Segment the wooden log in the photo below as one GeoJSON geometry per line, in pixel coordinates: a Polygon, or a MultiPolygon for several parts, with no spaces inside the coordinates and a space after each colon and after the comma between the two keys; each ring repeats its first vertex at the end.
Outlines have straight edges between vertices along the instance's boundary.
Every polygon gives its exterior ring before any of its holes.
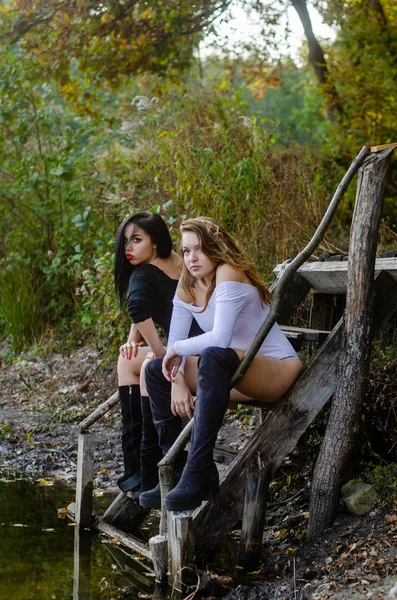
{"type": "Polygon", "coordinates": [[[76,524],[80,527],[90,527],[92,518],[92,495],[93,489],[94,467],[95,438],[93,434],[79,434],[78,439],[78,452],[75,508],[76,512],[75,517],[76,524]]]}
{"type": "Polygon", "coordinates": [[[174,486],[174,470],[172,465],[162,465],[160,461],[159,466],[159,475],[161,498],[161,516],[159,528],[159,535],[167,535],[168,525],[168,519],[167,510],[165,504],[165,499],[168,492],[172,490],[174,486]]]}
{"type": "Polygon", "coordinates": [[[168,568],[168,541],[167,536],[162,535],[158,535],[153,537],[149,541],[149,546],[151,553],[156,582],[163,582],[167,580],[168,568]]]}
{"type": "Polygon", "coordinates": [[[150,510],[149,508],[142,507],[127,494],[121,492],[114,500],[103,515],[103,520],[113,526],[127,533],[130,533],[136,530],[139,525],[143,522],[150,510]]]}
{"type": "Polygon", "coordinates": [[[83,530],[78,527],[75,527],[74,538],[74,559],[73,582],[73,600],[80,600],[84,598],[90,599],[91,569],[91,533],[83,530]]]}
{"type": "MultiPolygon", "coordinates": [[[[151,560],[151,552],[147,545],[137,538],[129,534],[127,534],[113,526],[105,522],[102,517],[95,516],[92,521],[92,528],[95,529],[116,540],[122,545],[148,559],[151,560]]],[[[73,520],[75,520],[75,503],[70,503],[67,508],[68,510],[68,516],[73,520]]]]}
{"type": "Polygon", "coordinates": [[[104,402],[98,407],[87,417],[79,424],[79,428],[80,434],[84,432],[92,425],[99,420],[99,419],[116,405],[119,403],[119,395],[117,391],[108,399],[104,402]]]}
{"type": "Polygon", "coordinates": [[[130,534],[127,534],[107,523],[100,517],[97,517],[93,522],[93,527],[121,544],[135,553],[137,553],[151,561],[151,553],[148,546],[130,534]]]}
{"type": "Polygon", "coordinates": [[[261,553],[263,532],[265,519],[266,506],[270,477],[269,469],[266,469],[258,456],[247,474],[243,516],[237,564],[244,568],[255,568],[259,565],[261,553]]]}
{"type": "Polygon", "coordinates": [[[168,511],[168,545],[169,567],[172,588],[176,590],[182,591],[183,579],[183,569],[193,567],[194,551],[194,539],[192,525],[192,511],[180,512],[168,511]]]}
{"type": "MultiPolygon", "coordinates": [[[[300,437],[333,393],[336,385],[336,369],[339,355],[343,320],[340,321],[316,354],[309,362],[287,395],[276,405],[256,432],[224,473],[220,487],[220,495],[215,502],[208,502],[195,511],[193,515],[196,539],[206,542],[211,542],[227,534],[232,528],[234,523],[241,517],[243,504],[244,476],[250,463],[259,454],[263,463],[274,471],[281,463],[283,459],[294,447],[300,437]]],[[[397,303],[397,284],[385,273],[381,273],[375,281],[376,295],[376,309],[374,326],[377,331],[384,324],[394,311],[397,303]]]]}
{"type": "Polygon", "coordinates": [[[372,334],[372,326],[374,302],[373,285],[374,269],[378,234],[383,205],[384,192],[389,164],[391,159],[392,148],[367,158],[359,172],[356,200],[350,238],[350,248],[344,334],[338,369],[338,382],[336,387],[327,428],[317,461],[312,482],[308,531],[309,539],[317,536],[337,513],[343,479],[349,471],[349,465],[360,426],[362,407],[369,370],[372,334]]]}

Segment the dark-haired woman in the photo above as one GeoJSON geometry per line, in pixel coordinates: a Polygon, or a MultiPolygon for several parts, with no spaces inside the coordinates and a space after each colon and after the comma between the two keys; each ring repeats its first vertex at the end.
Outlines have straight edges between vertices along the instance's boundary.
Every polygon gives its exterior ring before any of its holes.
{"type": "MultiPolygon", "coordinates": [[[[146,370],[146,381],[154,422],[163,452],[167,451],[181,431],[181,417],[195,415],[188,457],[178,484],[166,497],[166,507],[171,510],[189,510],[198,507],[202,501],[217,492],[219,481],[218,472],[213,460],[213,447],[230,398],[229,384],[232,376],[269,312],[270,294],[252,262],[229,233],[210,217],[199,217],[184,222],[181,227],[184,262],[181,284],[177,289],[166,357],[149,361],[146,370]],[[186,338],[193,319],[205,333],[192,339],[186,338]],[[197,392],[196,404],[192,402],[191,392],[197,392]]],[[[278,326],[274,325],[244,377],[236,387],[246,398],[252,398],[273,403],[284,395],[300,373],[302,364],[291,345],[278,326]]],[[[157,507],[160,499],[158,486],[140,495],[140,503],[145,506],[157,507]]]]}
{"type": "Polygon", "coordinates": [[[127,341],[120,348],[118,364],[118,378],[122,425],[122,447],[124,463],[124,473],[117,483],[123,492],[130,491],[140,485],[142,490],[151,489],[158,481],[157,463],[162,455],[158,445],[157,435],[153,426],[149,403],[146,394],[145,382],[142,376],[145,359],[149,352],[151,357],[160,357],[165,355],[166,351],[156,329],[158,325],[168,335],[172,311],[172,302],[181,271],[183,261],[173,249],[172,242],[167,226],[160,215],[147,212],[140,212],[126,218],[118,229],[116,238],[115,259],[115,287],[122,306],[126,301],[132,324],[127,341]],[[141,448],[142,428],[144,432],[144,440],[141,448]],[[146,341],[147,345],[142,345],[141,339],[146,341]]]}

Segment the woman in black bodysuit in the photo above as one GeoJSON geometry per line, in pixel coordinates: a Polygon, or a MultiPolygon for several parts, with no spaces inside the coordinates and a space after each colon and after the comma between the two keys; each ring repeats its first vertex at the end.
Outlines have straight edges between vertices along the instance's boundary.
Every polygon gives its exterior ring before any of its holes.
{"type": "Polygon", "coordinates": [[[158,480],[157,463],[162,457],[153,423],[143,375],[146,358],[164,356],[166,351],[155,326],[159,326],[168,335],[172,311],[172,302],[182,267],[182,258],[173,250],[172,241],[167,227],[160,215],[147,212],[140,212],[126,218],[118,229],[116,237],[114,278],[116,290],[122,306],[127,299],[128,310],[132,323],[127,341],[121,346],[118,364],[118,377],[120,404],[122,421],[122,447],[124,463],[124,473],[117,483],[122,491],[126,492],[140,486],[141,491],[153,488],[158,480]],[[144,441],[141,448],[142,429],[144,429],[144,441]],[[141,460],[144,465],[141,482],[141,460]],[[141,343],[144,338],[146,344],[141,343]]]}

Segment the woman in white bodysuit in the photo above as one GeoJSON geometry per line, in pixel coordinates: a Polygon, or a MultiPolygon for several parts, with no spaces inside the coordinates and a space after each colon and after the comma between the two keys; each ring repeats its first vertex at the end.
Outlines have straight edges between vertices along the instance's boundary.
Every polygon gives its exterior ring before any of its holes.
{"type": "MultiPolygon", "coordinates": [[[[165,454],[181,431],[181,417],[194,415],[192,435],[186,466],[181,460],[176,466],[176,472],[180,479],[177,485],[166,497],[167,508],[171,510],[189,510],[198,507],[201,502],[217,492],[219,483],[218,472],[213,460],[213,447],[230,398],[229,381],[269,312],[270,295],[255,266],[231,235],[210,217],[199,217],[184,222],[181,227],[184,262],[181,281],[176,292],[166,357],[150,361],[146,369],[146,381],[154,422],[159,438],[159,444],[165,454]],[[194,318],[205,333],[188,340],[188,332],[194,318]],[[196,393],[198,402],[194,405],[191,393],[196,393]]],[[[293,348],[276,323],[262,345],[244,377],[235,388],[247,398],[253,398],[266,402],[274,402],[283,396],[295,381],[303,367],[293,348]]],[[[159,506],[159,486],[140,495],[140,503],[145,506],[159,506]]]]}

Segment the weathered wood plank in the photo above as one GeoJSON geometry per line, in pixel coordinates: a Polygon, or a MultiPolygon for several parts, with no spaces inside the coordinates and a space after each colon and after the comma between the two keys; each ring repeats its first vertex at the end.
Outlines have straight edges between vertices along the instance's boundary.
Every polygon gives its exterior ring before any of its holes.
{"type": "Polygon", "coordinates": [[[92,518],[92,495],[93,489],[94,467],[95,438],[93,434],[79,434],[78,439],[78,453],[77,468],[75,516],[76,524],[81,527],[86,527],[90,526],[92,518]]]}
{"type": "Polygon", "coordinates": [[[279,327],[289,339],[294,338],[299,340],[306,341],[320,342],[324,341],[331,331],[331,329],[316,329],[302,328],[290,326],[285,326],[283,325],[279,327]]]}
{"type": "MultiPolygon", "coordinates": [[[[336,380],[336,367],[338,361],[343,323],[341,319],[317,353],[310,361],[290,391],[272,410],[245,447],[223,474],[220,489],[220,495],[216,502],[208,502],[195,511],[193,517],[196,539],[208,542],[227,534],[242,514],[245,473],[254,457],[259,455],[264,464],[274,471],[281,463],[283,459],[294,447],[302,434],[331,396],[335,388],[336,380]]],[[[376,292],[376,308],[374,330],[379,329],[395,310],[397,299],[397,285],[385,272],[377,277],[374,285],[376,292]]]]}
{"type": "Polygon", "coordinates": [[[142,542],[133,536],[125,533],[103,521],[102,517],[97,517],[93,523],[93,527],[99,531],[116,540],[120,542],[124,546],[146,558],[151,560],[151,554],[150,550],[147,545],[142,542]]]}
{"type": "Polygon", "coordinates": [[[247,568],[256,568],[260,561],[266,507],[268,491],[270,481],[269,474],[269,470],[266,470],[259,457],[254,461],[251,470],[247,473],[247,477],[245,491],[244,508],[237,564],[242,567],[247,568]]]}
{"type": "Polygon", "coordinates": [[[121,492],[114,500],[103,515],[103,520],[109,524],[127,533],[130,533],[136,530],[139,525],[143,522],[150,509],[142,507],[130,497],[126,494],[121,492]]]}
{"type": "MultiPolygon", "coordinates": [[[[318,261],[314,262],[306,262],[298,269],[298,273],[310,284],[314,291],[323,293],[334,294],[345,294],[347,285],[347,274],[349,261],[318,261]]],[[[375,262],[375,275],[382,271],[388,272],[393,279],[397,281],[397,257],[390,257],[388,258],[378,258],[375,262]]],[[[278,265],[273,271],[278,273],[282,265],[278,265]]]]}

